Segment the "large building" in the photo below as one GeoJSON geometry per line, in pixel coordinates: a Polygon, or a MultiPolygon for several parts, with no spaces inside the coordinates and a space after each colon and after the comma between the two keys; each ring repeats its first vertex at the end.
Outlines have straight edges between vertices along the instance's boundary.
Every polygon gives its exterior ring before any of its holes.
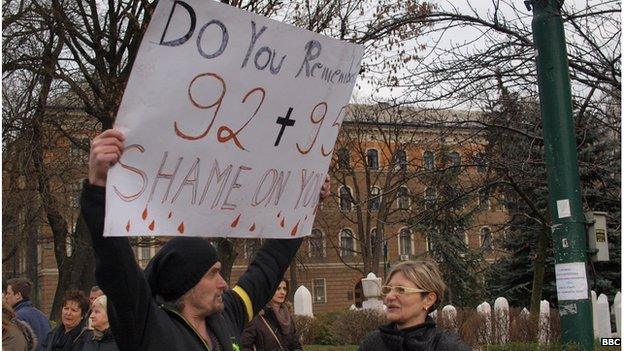
{"type": "MultiPolygon", "coordinates": [[[[483,184],[489,170],[481,157],[485,144],[474,125],[448,123],[466,114],[405,109],[388,109],[383,106],[355,106],[350,107],[339,135],[330,169],[333,196],[319,207],[313,231],[303,244],[287,278],[295,278],[296,284],[306,286],[313,295],[314,313],[348,308],[351,304],[360,305],[362,297],[360,280],[371,270],[382,276],[387,268],[398,262],[432,255],[436,250],[436,243],[450,235],[459,236],[465,250],[479,252],[485,262],[495,259],[499,253],[494,246],[496,236],[503,232],[507,215],[503,202],[483,184]]],[[[29,267],[28,258],[36,247],[39,304],[44,312],[49,312],[56,289],[58,273],[51,231],[46,220],[35,221],[36,245],[14,245],[16,252],[3,262],[3,278],[24,274],[29,267]]],[[[55,163],[75,163],[70,172],[53,180],[59,200],[67,202],[65,210],[69,225],[75,222],[81,178],[85,176],[87,153],[67,142],[62,135],[53,135],[50,142],[53,146],[45,156],[55,163]]],[[[236,281],[261,244],[260,240],[234,240],[237,255],[232,272],[232,282],[236,281]]],[[[145,238],[137,242],[136,257],[143,267],[156,252],[161,241],[145,238]]],[[[13,238],[19,238],[16,232],[7,229],[8,211],[4,211],[5,227],[3,233],[5,258],[13,238]]],[[[42,209],[31,209],[40,219],[45,218],[42,209]]],[[[70,256],[73,244],[69,239],[65,249],[70,256]]],[[[5,197],[11,185],[4,182],[5,197]]]]}

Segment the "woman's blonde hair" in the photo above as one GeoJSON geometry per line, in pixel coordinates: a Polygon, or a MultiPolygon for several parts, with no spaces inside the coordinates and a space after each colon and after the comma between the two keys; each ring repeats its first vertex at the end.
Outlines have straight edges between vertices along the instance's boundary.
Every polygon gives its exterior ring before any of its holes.
{"type": "MultiPolygon", "coordinates": [[[[444,294],[446,287],[446,285],[439,270],[437,263],[431,260],[423,260],[421,261],[408,261],[402,262],[393,267],[389,273],[386,280],[385,285],[389,283],[394,274],[400,272],[418,288],[426,291],[435,293],[436,297],[436,301],[428,310],[428,312],[434,311],[444,298],[444,294]]],[[[421,293],[424,295],[428,293],[421,293]]]]}
{"type": "Polygon", "coordinates": [[[93,302],[91,307],[93,308],[97,306],[97,307],[101,307],[106,313],[107,309],[107,300],[106,295],[102,295],[102,296],[97,297],[93,302]]]}

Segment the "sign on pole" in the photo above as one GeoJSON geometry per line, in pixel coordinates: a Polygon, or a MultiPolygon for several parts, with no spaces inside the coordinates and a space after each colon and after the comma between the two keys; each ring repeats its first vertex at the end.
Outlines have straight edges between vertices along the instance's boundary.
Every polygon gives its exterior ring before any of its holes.
{"type": "Polygon", "coordinates": [[[318,196],[328,169],[333,149],[360,66],[363,50],[361,46],[332,39],[278,22],[213,1],[197,0],[159,1],[146,32],[133,68],[118,114],[115,127],[126,135],[124,151],[119,163],[110,170],[107,182],[105,236],[174,235],[283,238],[309,235],[313,223],[318,196]]]}

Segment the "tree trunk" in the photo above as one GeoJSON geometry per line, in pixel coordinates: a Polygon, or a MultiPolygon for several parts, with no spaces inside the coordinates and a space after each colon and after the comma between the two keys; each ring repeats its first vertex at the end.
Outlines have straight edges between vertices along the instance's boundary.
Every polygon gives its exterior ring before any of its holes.
{"type": "Polygon", "coordinates": [[[287,297],[289,301],[294,301],[294,295],[295,291],[298,287],[297,272],[297,258],[295,257],[291,263],[290,268],[290,286],[287,297]]]}
{"type": "Polygon", "coordinates": [[[216,238],[217,248],[217,252],[219,259],[221,263],[221,274],[228,284],[230,285],[231,274],[233,265],[236,258],[238,254],[235,250],[234,239],[222,238],[216,238]]]}
{"type": "Polygon", "coordinates": [[[534,266],[534,270],[532,286],[530,310],[531,314],[539,314],[540,303],[542,296],[543,284],[544,280],[547,248],[550,230],[550,226],[542,225],[539,235],[536,251],[534,266]]]}

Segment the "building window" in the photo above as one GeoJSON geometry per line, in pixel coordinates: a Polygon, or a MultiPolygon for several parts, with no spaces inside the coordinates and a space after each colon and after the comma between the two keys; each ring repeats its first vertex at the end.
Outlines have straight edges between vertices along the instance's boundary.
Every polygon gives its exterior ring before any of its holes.
{"type": "Polygon", "coordinates": [[[399,233],[399,251],[400,255],[411,255],[413,252],[413,246],[412,235],[411,231],[407,228],[402,228],[399,233]]]}
{"type": "Polygon", "coordinates": [[[490,210],[491,206],[489,190],[488,188],[483,188],[479,190],[479,207],[490,210]]]}
{"type": "Polygon", "coordinates": [[[428,237],[425,238],[426,249],[428,252],[432,252],[434,251],[434,247],[433,240],[432,240],[428,237]]]}
{"type": "Polygon", "coordinates": [[[245,239],[245,258],[251,260],[254,258],[261,245],[261,239],[245,239]]]}
{"type": "Polygon", "coordinates": [[[317,303],[321,304],[326,302],[326,290],[325,281],[324,277],[319,279],[313,279],[312,283],[314,304],[315,303],[317,303]]]}
{"type": "Polygon", "coordinates": [[[489,250],[490,249],[492,249],[492,239],[491,232],[490,228],[486,227],[482,227],[480,230],[480,236],[479,234],[480,240],[480,244],[481,248],[489,250]]]}
{"type": "Polygon", "coordinates": [[[431,187],[427,187],[425,191],[425,203],[426,209],[434,209],[437,201],[437,193],[435,188],[431,187]]]}
{"type": "Polygon", "coordinates": [[[428,150],[423,153],[423,167],[427,170],[433,170],[435,167],[435,156],[433,152],[429,150],[428,150]]]}
{"type": "Polygon", "coordinates": [[[352,207],[353,200],[350,188],[346,186],[342,186],[340,189],[340,210],[343,211],[350,211],[352,207]]]}
{"type": "Polygon", "coordinates": [[[410,205],[410,200],[408,187],[402,186],[398,188],[397,193],[397,198],[398,208],[404,210],[409,209],[410,205]]]}
{"type": "Polygon", "coordinates": [[[378,170],[379,168],[379,162],[378,151],[375,149],[369,149],[366,151],[367,167],[370,169],[374,170],[378,170]]]}
{"type": "Polygon", "coordinates": [[[381,192],[380,188],[376,187],[372,187],[370,191],[369,200],[369,209],[375,211],[379,210],[381,203],[381,192]]]}
{"type": "Polygon", "coordinates": [[[72,141],[69,152],[69,156],[72,162],[85,164],[88,163],[90,146],[90,139],[86,137],[82,137],[77,141],[78,145],[72,141]],[[85,149],[82,148],[87,148],[85,149]]]}
{"type": "Polygon", "coordinates": [[[73,239],[70,233],[66,237],[65,243],[66,245],[66,255],[67,257],[71,257],[73,253],[73,239]]]}
{"type": "Polygon", "coordinates": [[[449,159],[451,166],[456,167],[460,166],[461,164],[461,159],[460,154],[456,151],[453,151],[449,152],[449,159]]]}
{"type": "Polygon", "coordinates": [[[371,254],[373,254],[376,252],[381,252],[383,238],[379,236],[377,228],[372,228],[371,231],[370,238],[370,242],[371,254]]]}
{"type": "Polygon", "coordinates": [[[355,245],[353,233],[350,229],[346,228],[340,231],[340,256],[344,257],[349,256],[355,256],[355,245]]]}
{"type": "Polygon", "coordinates": [[[479,152],[474,155],[474,161],[476,165],[477,171],[480,173],[485,173],[487,170],[487,164],[485,154],[481,152],[479,152]]]}
{"type": "Polygon", "coordinates": [[[469,247],[469,239],[468,234],[466,230],[462,228],[458,228],[456,232],[459,240],[460,240],[467,246],[465,247],[469,247]]]}
{"type": "Polygon", "coordinates": [[[324,234],[320,229],[314,228],[309,238],[309,257],[326,257],[325,250],[325,245],[324,234]]]}
{"type": "Polygon", "coordinates": [[[395,152],[394,157],[395,170],[399,170],[404,172],[407,171],[408,164],[407,161],[407,155],[405,150],[401,149],[400,149],[395,152]]]}
{"type": "Polygon", "coordinates": [[[338,162],[338,168],[341,169],[349,169],[350,167],[350,153],[348,149],[346,148],[341,148],[337,150],[338,162]]]}

